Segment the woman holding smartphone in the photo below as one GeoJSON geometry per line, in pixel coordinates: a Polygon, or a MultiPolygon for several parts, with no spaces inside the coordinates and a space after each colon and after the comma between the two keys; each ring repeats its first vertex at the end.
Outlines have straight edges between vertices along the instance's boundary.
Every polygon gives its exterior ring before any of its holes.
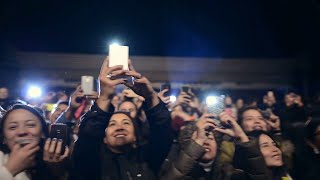
{"type": "Polygon", "coordinates": [[[41,114],[33,107],[25,105],[16,105],[4,115],[0,122],[0,138],[1,142],[0,149],[0,179],[13,180],[47,179],[56,179],[64,175],[64,171],[60,169],[65,169],[62,164],[67,157],[69,152],[69,148],[66,148],[65,153],[61,156],[61,151],[62,141],[57,139],[49,139],[45,140],[48,136],[48,131],[46,123],[41,114]]]}

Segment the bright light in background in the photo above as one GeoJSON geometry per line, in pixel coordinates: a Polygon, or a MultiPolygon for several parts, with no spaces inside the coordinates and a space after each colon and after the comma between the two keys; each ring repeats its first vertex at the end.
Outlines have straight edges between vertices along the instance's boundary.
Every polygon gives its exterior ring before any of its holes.
{"type": "Polygon", "coordinates": [[[42,91],[40,87],[36,86],[30,86],[27,92],[27,97],[32,98],[36,98],[41,96],[42,95],[42,91]]]}
{"type": "Polygon", "coordinates": [[[211,104],[211,106],[216,104],[218,101],[217,97],[215,96],[207,96],[206,99],[206,103],[209,107],[211,104]]]}
{"type": "Polygon", "coordinates": [[[109,45],[114,46],[120,46],[120,44],[116,42],[112,43],[109,45]]]}
{"type": "Polygon", "coordinates": [[[109,46],[121,46],[121,44],[118,40],[115,40],[111,41],[111,43],[109,43],[109,46]]]}
{"type": "Polygon", "coordinates": [[[174,103],[176,100],[177,99],[176,96],[171,95],[170,98],[170,102],[174,103]]]}

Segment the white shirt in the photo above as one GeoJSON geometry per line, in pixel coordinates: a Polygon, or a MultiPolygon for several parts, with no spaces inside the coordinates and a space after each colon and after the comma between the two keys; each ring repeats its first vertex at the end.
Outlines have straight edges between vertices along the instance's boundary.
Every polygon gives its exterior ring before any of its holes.
{"type": "Polygon", "coordinates": [[[8,160],[9,156],[8,154],[4,154],[1,150],[0,152],[0,180],[30,180],[30,179],[27,175],[25,171],[22,172],[13,177],[13,176],[9,171],[4,165],[8,160]]]}

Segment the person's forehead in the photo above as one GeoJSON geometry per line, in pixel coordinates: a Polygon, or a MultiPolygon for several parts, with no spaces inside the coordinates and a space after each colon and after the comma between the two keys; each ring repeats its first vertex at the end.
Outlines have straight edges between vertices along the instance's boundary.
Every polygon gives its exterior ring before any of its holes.
{"type": "Polygon", "coordinates": [[[132,108],[133,107],[134,109],[135,106],[133,102],[125,102],[121,104],[120,107],[121,108],[129,107],[132,108]]]}
{"type": "Polygon", "coordinates": [[[5,122],[6,123],[8,123],[14,121],[20,122],[29,120],[35,120],[39,121],[38,117],[36,116],[32,113],[26,110],[22,109],[18,109],[13,111],[8,115],[8,117],[5,122]]]}
{"type": "Polygon", "coordinates": [[[250,109],[246,111],[243,113],[243,116],[247,116],[256,115],[260,116],[263,114],[259,113],[261,112],[255,109],[250,109]]]}
{"type": "Polygon", "coordinates": [[[121,113],[116,113],[118,114],[114,114],[111,116],[111,120],[117,120],[130,119],[128,116],[128,115],[121,113]]]}
{"type": "Polygon", "coordinates": [[[261,134],[263,135],[260,135],[259,139],[260,143],[269,142],[274,142],[271,137],[265,134],[261,134]]]}
{"type": "Polygon", "coordinates": [[[0,88],[0,92],[4,92],[8,91],[8,89],[3,87],[4,88],[0,88]]]}

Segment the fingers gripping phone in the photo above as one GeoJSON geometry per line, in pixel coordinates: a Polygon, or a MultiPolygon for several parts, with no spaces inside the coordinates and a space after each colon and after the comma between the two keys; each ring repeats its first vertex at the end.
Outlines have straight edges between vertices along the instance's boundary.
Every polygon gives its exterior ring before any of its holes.
{"type": "Polygon", "coordinates": [[[64,154],[66,144],[67,145],[68,145],[68,141],[69,137],[68,136],[68,132],[67,125],[65,124],[59,123],[55,123],[57,124],[52,124],[50,127],[50,137],[51,139],[56,138],[57,140],[61,139],[63,141],[62,144],[61,150],[61,154],[64,154]]]}
{"type": "MultiPolygon", "coordinates": [[[[225,128],[230,128],[232,127],[228,124],[225,124],[221,123],[219,116],[223,111],[224,113],[224,106],[225,96],[223,95],[216,97],[216,102],[208,105],[207,104],[208,108],[208,113],[211,114],[215,114],[216,116],[211,118],[214,120],[218,127],[225,128]]],[[[210,131],[213,129],[211,128],[207,130],[210,131]]]]}
{"type": "Polygon", "coordinates": [[[190,86],[182,86],[181,89],[182,92],[189,93],[191,90],[190,86]]]}
{"type": "Polygon", "coordinates": [[[165,98],[166,97],[170,96],[171,92],[171,85],[168,83],[164,83],[166,84],[162,84],[160,88],[160,91],[163,91],[164,89],[168,89],[168,91],[164,93],[165,98]]]}
{"type": "MultiPolygon", "coordinates": [[[[110,45],[109,48],[109,67],[120,65],[124,66],[123,67],[123,70],[129,70],[129,47],[127,46],[114,45],[110,45]]],[[[133,84],[133,77],[131,76],[123,75],[120,75],[116,76],[111,76],[111,79],[114,79],[125,78],[127,83],[133,84]]]]}
{"type": "MultiPolygon", "coordinates": [[[[194,113],[194,109],[191,107],[190,107],[188,103],[182,103],[181,106],[183,111],[190,115],[193,115],[194,113]]],[[[183,85],[185,86],[181,86],[181,92],[183,92],[189,95],[188,99],[192,100],[191,101],[193,100],[193,96],[190,94],[191,90],[191,87],[189,86],[183,85]]]]}

